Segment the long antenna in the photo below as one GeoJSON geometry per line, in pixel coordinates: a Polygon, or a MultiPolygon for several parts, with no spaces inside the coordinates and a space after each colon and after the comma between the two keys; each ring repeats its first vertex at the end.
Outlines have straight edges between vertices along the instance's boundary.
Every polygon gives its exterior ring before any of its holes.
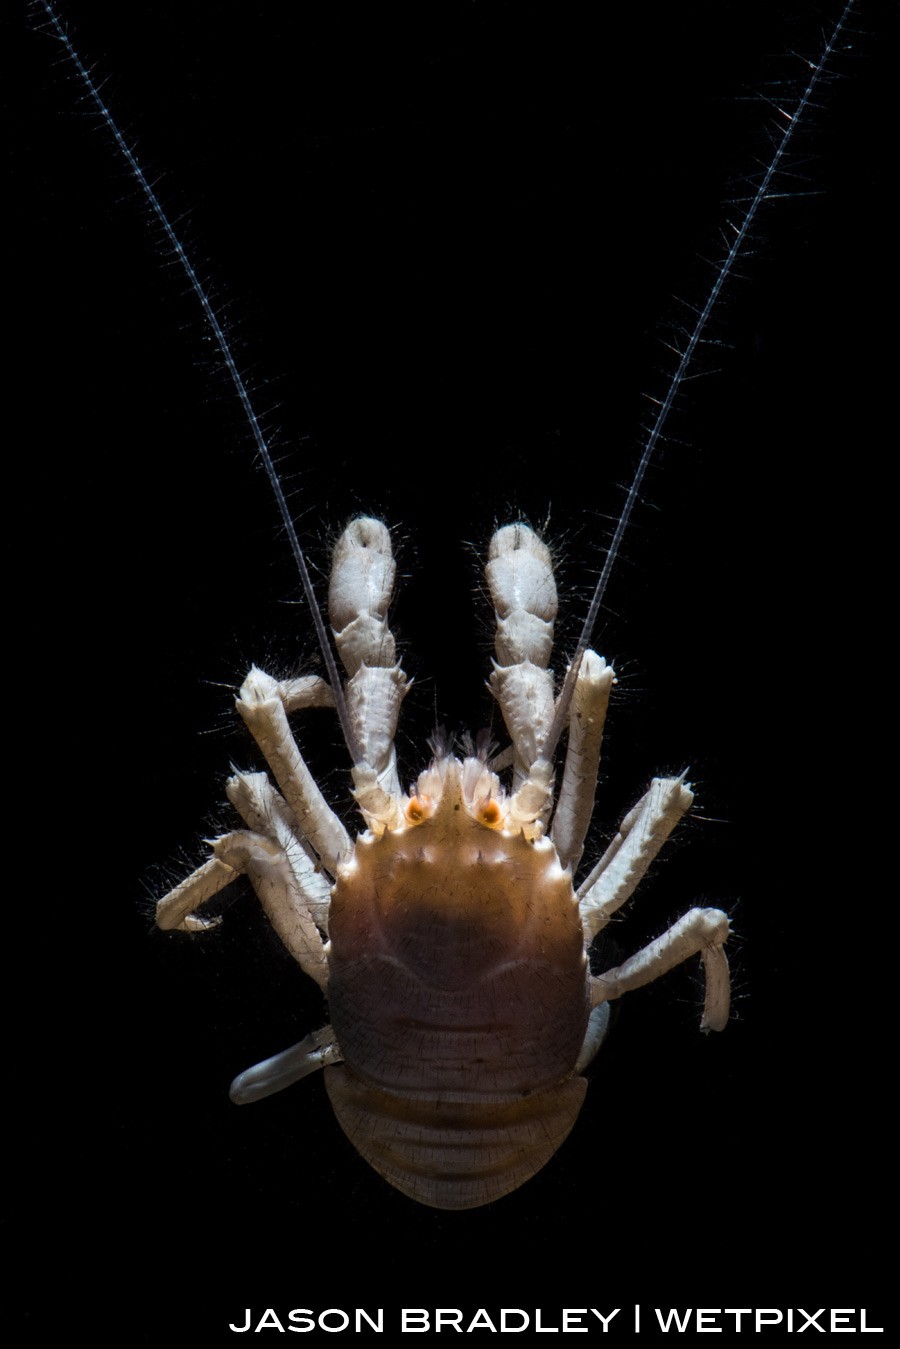
{"type": "Polygon", "coordinates": [[[320,611],[305,557],[300,545],[278,473],[253,403],[223,327],[204,286],[136,155],[124,136],[49,0],[39,0],[40,6],[46,13],[49,29],[61,43],[87,90],[89,97],[112,136],[116,146],[142,190],[149,206],[159,223],[201,306],[205,320],[217,345],[224,365],[233,384],[273,491],[288,537],[327,672],[344,738],[354,764],[359,764],[363,757],[361,746],[351,722],[330,640],[320,611]]]}
{"type": "MultiPolygon", "coordinates": [[[[758,186],[739,224],[731,226],[734,236],[679,359],[641,449],[639,461],[623,503],[582,628],[581,634],[558,698],[554,718],[540,756],[550,759],[565,727],[577,675],[586,652],[643,483],[682,384],[685,380],[724,288],[747,241],[757,215],[766,198],[850,16],[856,0],[848,0],[814,64],[810,61],[808,81],[793,111],[774,105],[785,124],[758,186]]],[[[310,609],[344,737],[354,763],[362,761],[362,750],[349,716],[331,644],[317,601],[309,572],[265,435],[222,324],[196,271],[135,154],[117,124],[49,0],[38,0],[38,7],[45,11],[49,29],[63,46],[118,149],[141,188],[199,302],[236,391],[276,499],[310,609]]]]}
{"type": "Polygon", "coordinates": [[[554,717],[540,756],[551,759],[566,723],[574,687],[583,658],[589,646],[600,609],[645,476],[664,430],[680,387],[686,377],[722,292],[744,247],[758,212],[767,197],[774,178],[779,171],[795,132],[808,107],[856,1],[848,0],[815,64],[808,62],[811,74],[793,112],[775,104],[776,111],[785,124],[767,167],[740,224],[733,227],[734,237],[726,255],[719,267],[712,286],[678,362],[642,447],[640,458],[625,498],[584,622],[581,634],[557,701],[554,717]]]}

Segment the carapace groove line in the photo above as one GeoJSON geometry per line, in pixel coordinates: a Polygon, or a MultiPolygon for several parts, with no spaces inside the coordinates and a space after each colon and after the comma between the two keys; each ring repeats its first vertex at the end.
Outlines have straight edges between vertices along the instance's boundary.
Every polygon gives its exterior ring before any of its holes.
{"type": "MultiPolygon", "coordinates": [[[[478,462],[478,456],[475,456],[476,462],[475,473],[479,472],[480,465],[478,462]]],[[[471,454],[470,457],[470,471],[472,471],[471,466],[471,454]]],[[[515,456],[514,455],[509,456],[514,460],[515,456]]]]}

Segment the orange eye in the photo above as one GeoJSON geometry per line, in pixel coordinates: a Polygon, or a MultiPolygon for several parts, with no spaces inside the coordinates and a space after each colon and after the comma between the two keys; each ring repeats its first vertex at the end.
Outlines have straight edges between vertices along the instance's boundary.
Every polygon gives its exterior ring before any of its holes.
{"type": "Polygon", "coordinates": [[[429,798],[425,797],[412,796],[407,805],[405,813],[407,821],[411,824],[417,824],[426,818],[431,813],[429,798]]]}
{"type": "Polygon", "coordinates": [[[497,825],[501,822],[502,816],[499,804],[494,798],[489,798],[482,807],[479,813],[482,824],[493,827],[497,825]]]}

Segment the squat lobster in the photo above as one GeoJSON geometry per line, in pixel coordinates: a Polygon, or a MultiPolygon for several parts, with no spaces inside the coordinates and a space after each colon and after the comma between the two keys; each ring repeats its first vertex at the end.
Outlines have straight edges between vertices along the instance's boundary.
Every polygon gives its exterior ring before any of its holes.
{"type": "Polygon", "coordinates": [[[707,980],[702,1030],[721,1030],[728,1020],[727,916],[718,909],[693,909],[635,956],[599,976],[591,977],[585,949],[629,897],[693,797],[683,778],[655,779],[577,892],[572,883],[590,823],[605,715],[615,672],[590,650],[581,661],[567,712],[568,746],[558,798],[553,808],[553,739],[558,706],[549,664],[557,599],[549,551],[529,527],[515,523],[494,533],[486,573],[497,619],[492,687],[512,742],[510,751],[489,764],[485,747],[459,760],[441,745],[409,796],[400,790],[394,742],[400,706],[408,687],[386,619],[395,573],[388,530],[373,518],[353,520],[337,543],[328,606],[346,679],[343,695],[359,754],[353,768],[354,794],[367,828],[354,844],[304,764],[286,719],[291,710],[335,704],[335,691],[317,677],[280,682],[252,668],[236,702],[282,792],[263,773],[234,775],[227,794],[248,827],[214,840],[210,859],[159,903],[156,921],[165,929],[198,930],[215,923],[197,911],[238,875],[246,872],[283,943],[328,996],[332,1024],[243,1073],[232,1083],[231,1098],[241,1104],[269,1095],[320,1068],[340,1124],[358,1151],[388,1182],[416,1201],[447,1210],[480,1206],[511,1192],[543,1167],[574,1126],[588,1084],[582,1076],[607,1032],[609,1001],[656,978],[695,953],[702,956],[707,980]],[[512,791],[505,792],[494,770],[512,764],[512,791]]]}

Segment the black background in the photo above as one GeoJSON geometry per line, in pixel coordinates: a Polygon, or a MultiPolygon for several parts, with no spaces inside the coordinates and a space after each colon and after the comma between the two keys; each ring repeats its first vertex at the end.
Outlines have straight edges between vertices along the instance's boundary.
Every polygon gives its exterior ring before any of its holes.
{"type": "MultiPolygon", "coordinates": [[[[53,1066],[23,1157],[29,1254],[45,1289],[73,1271],[98,1335],[157,1345],[173,1330],[212,1345],[244,1308],[362,1306],[873,1305],[886,1294],[872,1221],[881,1201],[883,1050],[874,974],[887,895],[866,876],[867,786],[852,766],[858,699],[869,699],[869,604],[879,575],[861,519],[873,455],[875,322],[883,303],[880,178],[887,91],[873,8],[864,4],[780,180],[711,331],[720,342],[685,389],[622,556],[595,642],[619,670],[595,823],[594,854],[653,774],[690,768],[698,804],[615,933],[632,951],[699,899],[733,913],[734,1020],[722,1036],[699,1035],[699,977],[682,971],[623,1004],[574,1135],[538,1179],[490,1209],[451,1215],[418,1208],[386,1187],[345,1142],[316,1079],[256,1107],[232,1108],[226,1089],[234,1072],[298,1039],[325,1019],[319,996],[270,935],[249,891],[207,941],[155,933],[151,900],[203,853],[198,839],[229,818],[218,805],[229,762],[256,762],[230,705],[251,660],[279,673],[319,667],[285,539],[238,409],[176,264],[161,258],[149,213],[51,36],[28,33],[27,272],[25,493],[12,528],[11,591],[28,596],[14,723],[39,774],[21,885],[39,1062],[53,1066]],[[67,978],[42,976],[45,943],[60,937],[67,978]],[[47,1184],[48,1158],[62,1160],[62,1181],[47,1184]]],[[[490,617],[478,564],[493,526],[520,514],[545,527],[559,555],[560,643],[571,643],[636,455],[641,421],[666,384],[666,339],[706,294],[725,216],[739,217],[749,174],[770,154],[775,100],[795,101],[805,70],[792,51],[815,57],[835,8],[713,2],[665,8],[474,3],[396,6],[68,4],[63,12],[220,306],[278,452],[301,535],[321,579],[335,533],[354,511],[377,512],[392,524],[402,576],[393,618],[416,687],[405,705],[399,750],[407,778],[419,772],[436,719],[458,731],[486,724],[490,617]]],[[[313,713],[300,734],[327,792],[352,822],[343,752],[327,715],[313,713]]]]}

